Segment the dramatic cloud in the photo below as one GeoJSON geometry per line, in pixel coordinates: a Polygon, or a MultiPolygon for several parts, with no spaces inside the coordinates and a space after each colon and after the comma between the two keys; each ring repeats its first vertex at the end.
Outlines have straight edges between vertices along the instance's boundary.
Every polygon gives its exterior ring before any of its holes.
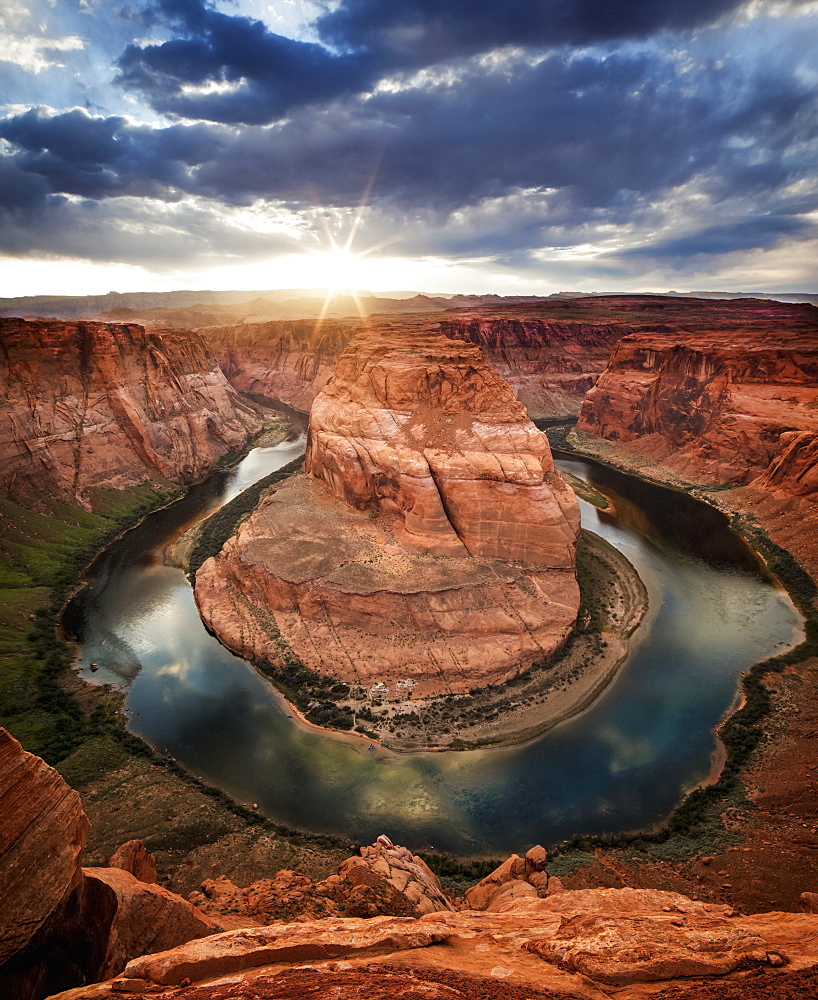
{"type": "Polygon", "coordinates": [[[276,120],[292,107],[327,99],[362,89],[375,78],[369,58],[333,55],[320,44],[292,40],[269,31],[262,22],[251,18],[221,14],[200,0],[160,0],[154,12],[182,34],[159,45],[129,45],[119,60],[118,84],[142,93],[156,111],[207,120],[261,125],[276,120]]]}
{"type": "MultiPolygon", "coordinates": [[[[98,1],[115,13],[108,39],[82,34],[82,7],[49,28],[25,51],[116,66],[113,97],[94,84],[79,110],[43,96],[43,80],[66,81],[66,67],[27,67],[40,108],[19,99],[0,122],[0,249],[12,254],[51,253],[164,265],[173,255],[188,262],[209,259],[219,246],[237,259],[319,245],[356,223],[360,246],[388,245],[392,255],[492,261],[497,267],[529,269],[546,267],[614,278],[639,268],[683,271],[683,261],[767,251],[815,238],[818,135],[815,4],[739,5],[733,0],[604,4],[595,0],[512,0],[504,5],[447,0],[346,0],[318,18],[305,36],[287,38],[253,15],[259,7],[225,9],[197,0],[163,0],[138,9],[98,1]],[[150,251],[151,219],[162,248],[150,251]],[[48,39],[82,39],[82,50],[73,42],[55,47],[48,39]]],[[[18,38],[32,38],[30,21],[20,21],[18,38]]]]}

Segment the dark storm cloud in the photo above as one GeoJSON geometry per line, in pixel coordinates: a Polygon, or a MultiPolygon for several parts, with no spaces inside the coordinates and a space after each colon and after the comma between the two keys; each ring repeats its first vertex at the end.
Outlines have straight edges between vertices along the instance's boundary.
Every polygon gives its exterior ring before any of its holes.
{"type": "Polygon", "coordinates": [[[0,122],[0,135],[20,150],[13,159],[20,168],[50,184],[52,191],[94,199],[127,195],[159,197],[171,201],[190,188],[188,169],[219,154],[225,145],[217,127],[205,125],[178,126],[161,129],[131,124],[121,117],[98,118],[78,109],[59,115],[49,115],[34,109],[0,122]]]}
{"type": "Polygon", "coordinates": [[[743,0],[630,0],[624,4],[606,0],[511,0],[487,2],[476,0],[347,0],[317,22],[320,35],[329,44],[356,50],[373,50],[389,55],[396,64],[428,64],[439,59],[472,54],[508,45],[547,47],[566,44],[583,45],[624,38],[640,38],[664,29],[688,28],[707,23],[736,9],[743,0]]]}
{"type": "MultiPolygon", "coordinates": [[[[231,126],[209,122],[158,127],[119,117],[94,117],[77,110],[58,115],[34,110],[0,121],[0,137],[6,140],[4,164],[21,195],[11,199],[15,211],[30,216],[30,240],[40,245],[45,207],[66,194],[87,201],[60,211],[110,225],[114,208],[93,215],[94,204],[126,197],[148,197],[172,204],[189,195],[227,206],[248,205],[259,199],[284,202],[293,209],[356,206],[375,174],[368,225],[372,238],[398,235],[402,252],[511,255],[531,248],[583,242],[583,225],[625,225],[671,190],[692,182],[715,204],[737,198],[752,212],[759,203],[776,223],[703,232],[701,248],[765,246],[798,229],[793,215],[807,210],[803,195],[774,193],[813,171],[816,122],[813,88],[801,73],[736,61],[700,59],[693,72],[648,45],[637,52],[554,51],[534,66],[520,59],[489,69],[461,63],[451,75],[372,94],[314,103],[275,127],[231,126]]],[[[183,8],[190,28],[217,15],[191,0],[183,8]]],[[[696,252],[694,235],[680,239],[678,252],[696,252]]],[[[26,242],[25,227],[14,227],[15,247],[26,242]]],[[[208,244],[203,232],[193,240],[208,244]]],[[[664,253],[677,253],[669,242],[664,253]]]]}
{"type": "Polygon", "coordinates": [[[278,120],[291,109],[370,89],[384,76],[513,45],[541,49],[644,37],[664,29],[689,28],[710,22],[740,6],[742,0],[631,0],[623,5],[604,0],[512,0],[503,4],[460,0],[348,0],[315,24],[325,45],[292,40],[272,32],[261,22],[248,17],[219,13],[202,0],[158,0],[147,7],[145,16],[168,24],[176,36],[162,43],[128,46],[119,59],[119,84],[140,94],[161,113],[226,123],[263,124],[278,120]]]}
{"type": "Polygon", "coordinates": [[[798,238],[809,233],[816,228],[804,219],[785,216],[766,216],[756,219],[744,219],[731,224],[707,227],[691,235],[659,242],[647,247],[642,247],[620,252],[616,256],[621,258],[647,256],[661,260],[686,259],[698,255],[721,255],[738,251],[770,248],[785,239],[798,238]]]}
{"type": "Polygon", "coordinates": [[[217,122],[264,124],[280,118],[290,107],[325,100],[363,88],[373,80],[373,68],[369,57],[335,56],[319,44],[296,41],[273,33],[259,20],[219,13],[199,0],[162,0],[150,10],[170,23],[181,35],[161,44],[128,46],[119,58],[117,83],[143,94],[156,111],[217,122]],[[226,92],[206,92],[209,84],[227,88],[226,92]]]}

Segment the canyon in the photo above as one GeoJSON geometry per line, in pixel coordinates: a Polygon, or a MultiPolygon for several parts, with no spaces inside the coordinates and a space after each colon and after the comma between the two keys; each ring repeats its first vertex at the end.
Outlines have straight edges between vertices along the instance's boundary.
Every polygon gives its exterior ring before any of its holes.
{"type": "Polygon", "coordinates": [[[548,442],[476,346],[426,332],[404,330],[398,339],[381,328],[355,336],[336,364],[333,376],[312,404],[305,474],[276,487],[217,555],[205,562],[196,573],[195,594],[203,619],[227,646],[256,661],[286,664],[289,655],[308,668],[389,699],[459,693],[491,683],[501,683],[535,661],[546,659],[565,642],[580,606],[573,561],[580,518],[574,495],[553,467],[548,442]]]}
{"type": "MultiPolygon", "coordinates": [[[[296,636],[291,609],[357,615],[350,636],[380,620],[416,623],[410,592],[383,607],[378,552],[404,575],[423,564],[426,587],[442,557],[472,566],[460,583],[482,590],[495,626],[508,593],[526,613],[487,672],[467,670],[440,688],[440,669],[419,676],[429,691],[450,691],[508,676],[509,666],[561,642],[577,609],[564,558],[571,548],[569,500],[559,485],[551,508],[559,542],[531,545],[517,524],[489,525],[472,489],[527,492],[535,458],[549,481],[545,448],[484,368],[482,406],[511,428],[501,477],[470,479],[475,443],[456,425],[457,447],[434,436],[399,438],[392,417],[393,387],[384,379],[385,398],[360,397],[357,360],[330,383],[333,368],[362,325],[371,347],[405,337],[406,351],[440,329],[459,352],[481,348],[533,416],[548,420],[582,412],[567,445],[618,467],[694,492],[725,511],[752,540],[761,531],[818,576],[817,429],[818,326],[815,307],[757,300],[709,301],[658,296],[614,296],[550,302],[470,305],[442,314],[237,324],[189,330],[111,322],[1,321],[7,407],[0,430],[4,490],[18,502],[40,507],[44,498],[94,509],[102,492],[145,483],[189,483],[260,431],[265,418],[257,403],[277,400],[304,411],[318,399],[319,419],[310,443],[309,472],[269,495],[218,558],[236,572],[229,586],[204,573],[200,599],[205,613],[231,590],[227,629],[236,629],[239,650],[265,658],[273,648],[345,661],[347,639],[334,646],[336,626],[296,636]],[[332,584],[315,600],[297,591],[314,580],[273,578],[265,567],[286,508],[289,529],[321,548],[332,584]],[[250,578],[272,604],[287,604],[282,627],[251,615],[236,589],[250,578]],[[545,574],[557,574],[557,626],[542,623],[541,601],[527,602],[545,574]],[[374,456],[399,448],[409,469],[423,456],[434,491],[374,456]],[[534,568],[481,578],[473,565],[524,557],[534,568]],[[356,544],[334,537],[342,521],[356,544]],[[521,649],[542,627],[547,641],[521,649]],[[266,557],[243,560],[259,542],[266,557]]],[[[122,875],[103,863],[82,873],[79,861],[88,826],[78,799],[47,767],[0,743],[4,775],[36,774],[47,793],[13,792],[1,815],[20,819],[3,843],[22,863],[7,912],[26,928],[3,924],[5,973],[24,976],[38,998],[70,985],[47,977],[60,967],[76,975],[75,954],[82,953],[85,979],[120,976],[115,993],[224,997],[212,975],[231,977],[259,997],[322,995],[493,996],[645,996],[671,986],[676,997],[814,996],[815,928],[808,917],[793,913],[741,915],[729,903],[740,896],[751,910],[814,888],[817,803],[813,778],[818,672],[814,646],[759,682],[769,702],[758,750],[742,773],[747,799],[722,806],[718,826],[735,839],[710,848],[693,844],[685,860],[636,861],[627,852],[595,846],[591,863],[563,880],[514,858],[494,883],[507,894],[484,909],[442,908],[417,916],[418,901],[394,895],[421,879],[383,845],[337,874],[269,873],[276,886],[209,880],[184,919],[214,942],[214,950],[128,931],[132,912],[160,913],[149,864],[137,846],[128,849],[122,875]],[[720,961],[705,967],[692,938],[711,941],[720,961]],[[41,829],[41,844],[31,853],[18,836],[23,828],[41,829]],[[304,950],[304,933],[320,942],[330,960],[304,950]],[[56,940],[59,958],[46,974],[39,963],[56,940]],[[135,952],[172,949],[152,964],[135,952]],[[342,884],[347,876],[358,891],[352,905],[342,884]],[[622,955],[630,948],[641,955],[633,966],[622,955]],[[399,911],[377,910],[386,896],[399,911]],[[727,976],[707,987],[701,976],[727,976]],[[39,796],[56,811],[37,811],[39,796]],[[351,904],[361,916],[341,916],[351,904]]],[[[118,752],[106,799],[88,782],[86,809],[125,841],[139,803],[121,810],[122,788],[135,766],[118,752]]],[[[9,614],[16,658],[44,598],[42,586],[9,614]]],[[[185,851],[205,857],[213,833],[181,816],[174,828],[160,803],[157,822],[184,834],[185,851]]],[[[160,768],[140,761],[141,796],[172,787],[160,768]]],[[[432,609],[439,618],[471,628],[471,604],[432,609]]],[[[348,680],[371,688],[375,677],[363,658],[348,680]]],[[[812,630],[815,594],[805,583],[800,606],[812,630]]],[[[111,983],[79,987],[74,999],[110,993],[111,983]]],[[[205,802],[180,781],[174,788],[197,811],[205,802]]],[[[13,730],[26,718],[17,707],[1,716],[13,730]]],[[[462,641],[479,652],[485,663],[484,635],[462,641]]],[[[14,704],[14,685],[3,686],[3,705],[14,704]]],[[[176,865],[183,848],[161,849],[176,865]]],[[[303,568],[288,556],[290,577],[303,568]]]]}
{"type": "Polygon", "coordinates": [[[743,485],[765,477],[759,486],[803,496],[815,491],[816,483],[810,475],[815,437],[818,427],[818,333],[813,306],[800,306],[772,309],[767,303],[739,303],[705,331],[694,324],[626,335],[615,347],[604,375],[584,398],[579,429],[624,444],[639,442],[639,452],[696,482],[743,485]]]}
{"type": "MultiPolygon", "coordinates": [[[[604,369],[614,343],[633,329],[629,322],[623,325],[614,314],[599,320],[594,309],[583,309],[573,299],[566,303],[556,301],[538,309],[531,305],[451,309],[439,314],[403,315],[399,319],[377,315],[368,318],[365,325],[397,338],[410,331],[437,329],[448,337],[480,346],[490,363],[510,385],[533,419],[546,419],[577,414],[583,397],[604,369]]],[[[233,385],[243,391],[274,398],[306,412],[331,375],[333,366],[348,341],[363,324],[361,320],[331,318],[321,321],[279,321],[198,327],[233,385]]]]}

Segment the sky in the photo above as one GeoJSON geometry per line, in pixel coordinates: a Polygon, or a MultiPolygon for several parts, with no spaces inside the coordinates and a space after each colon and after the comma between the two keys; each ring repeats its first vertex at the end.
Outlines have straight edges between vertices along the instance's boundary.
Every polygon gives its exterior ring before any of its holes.
{"type": "Polygon", "coordinates": [[[319,287],[542,294],[560,291],[818,291],[818,0],[369,0],[1,0],[0,22],[0,296],[194,288],[245,289],[319,287]]]}

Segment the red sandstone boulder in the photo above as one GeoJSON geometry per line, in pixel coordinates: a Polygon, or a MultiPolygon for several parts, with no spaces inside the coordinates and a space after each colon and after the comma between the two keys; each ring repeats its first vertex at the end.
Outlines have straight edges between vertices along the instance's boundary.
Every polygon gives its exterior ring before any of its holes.
{"type": "Polygon", "coordinates": [[[800,904],[801,910],[807,913],[813,913],[818,914],[818,893],[812,892],[803,892],[800,896],[800,904]]]}
{"type": "Polygon", "coordinates": [[[148,852],[141,840],[130,840],[119,847],[109,861],[108,867],[121,869],[128,872],[140,881],[153,884],[158,883],[156,868],[155,856],[148,852]]]}
{"type": "Polygon", "coordinates": [[[413,918],[376,917],[369,919],[350,918],[291,924],[272,924],[266,927],[232,931],[210,937],[205,941],[193,941],[172,950],[132,960],[123,975],[169,985],[227,975],[251,968],[274,964],[298,964],[344,957],[390,955],[403,950],[421,948],[451,936],[450,929],[432,924],[426,926],[413,918]]]}
{"type": "Polygon", "coordinates": [[[118,868],[84,868],[85,891],[98,900],[107,897],[104,905],[112,910],[104,958],[96,975],[100,980],[121,972],[128,961],[136,956],[169,949],[185,942],[221,931],[222,925],[199,911],[187,901],[160,886],[142,882],[129,873],[118,868]]]}
{"type": "Polygon", "coordinates": [[[542,846],[538,845],[528,850],[523,858],[514,853],[495,870],[466,892],[465,897],[466,904],[470,909],[479,910],[497,909],[509,901],[524,898],[534,898],[547,895],[549,880],[545,868],[548,854],[542,846]]]}

